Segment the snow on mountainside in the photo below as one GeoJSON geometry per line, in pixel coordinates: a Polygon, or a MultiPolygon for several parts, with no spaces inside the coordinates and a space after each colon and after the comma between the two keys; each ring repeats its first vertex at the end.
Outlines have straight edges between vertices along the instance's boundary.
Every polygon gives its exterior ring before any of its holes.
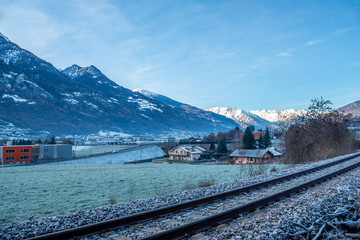
{"type": "Polygon", "coordinates": [[[293,119],[306,113],[306,111],[304,110],[299,110],[297,111],[293,109],[288,109],[280,111],[281,112],[274,110],[267,110],[263,109],[265,110],[257,110],[249,111],[252,113],[268,121],[273,122],[281,122],[286,121],[290,119],[293,119]]]}
{"type": "Polygon", "coordinates": [[[216,107],[208,109],[208,110],[222,115],[232,119],[240,125],[244,127],[251,125],[262,128],[267,126],[272,127],[276,127],[278,122],[282,122],[290,120],[295,118],[298,116],[302,115],[307,112],[304,110],[299,110],[297,111],[293,109],[289,109],[285,110],[279,112],[275,110],[255,110],[248,112],[237,108],[225,107],[216,107]]]}
{"type": "MultiPolygon", "coordinates": [[[[150,91],[143,89],[133,89],[133,92],[137,92],[142,94],[143,95],[158,101],[166,104],[173,107],[180,107],[184,108],[186,105],[186,104],[179,102],[167,97],[150,91]]],[[[189,106],[188,104],[187,106],[189,106]]]]}
{"type": "Polygon", "coordinates": [[[232,119],[227,118],[221,115],[208,111],[203,110],[187,104],[176,101],[170,98],[150,91],[142,89],[134,89],[133,92],[139,93],[150,98],[163,103],[179,111],[183,111],[195,121],[200,122],[206,122],[211,125],[216,126],[220,126],[230,129],[236,127],[238,124],[232,119]]]}
{"type": "Polygon", "coordinates": [[[259,127],[261,128],[265,126],[273,124],[271,122],[262,118],[257,115],[237,108],[225,107],[214,107],[207,110],[227,117],[228,118],[232,119],[244,128],[245,128],[250,125],[254,125],[255,127],[259,127]]]}

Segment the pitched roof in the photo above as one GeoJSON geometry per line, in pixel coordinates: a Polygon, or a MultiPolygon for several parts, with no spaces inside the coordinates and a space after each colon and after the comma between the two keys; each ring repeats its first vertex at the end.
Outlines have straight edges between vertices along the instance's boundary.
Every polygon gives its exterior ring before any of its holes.
{"type": "Polygon", "coordinates": [[[274,150],[275,149],[269,148],[269,151],[275,156],[282,156],[283,154],[274,150]]]}
{"type": "Polygon", "coordinates": [[[206,150],[206,149],[203,148],[198,146],[193,146],[203,152],[207,151],[206,150]]]}
{"type": "Polygon", "coordinates": [[[264,149],[238,149],[229,155],[232,157],[250,157],[261,158],[270,150],[264,149]]]}
{"type": "Polygon", "coordinates": [[[200,153],[201,155],[201,151],[200,151],[196,149],[192,146],[181,146],[177,147],[187,152],[192,153],[200,153]]]}
{"type": "Polygon", "coordinates": [[[284,155],[272,149],[238,149],[234,151],[228,156],[233,157],[248,157],[261,158],[268,152],[269,152],[274,156],[280,156],[284,155]]]}

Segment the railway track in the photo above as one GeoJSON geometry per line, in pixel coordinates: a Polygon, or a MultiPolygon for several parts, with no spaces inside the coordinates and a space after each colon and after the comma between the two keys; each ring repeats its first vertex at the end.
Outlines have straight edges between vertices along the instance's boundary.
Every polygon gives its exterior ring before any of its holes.
{"type": "Polygon", "coordinates": [[[270,180],[250,185],[229,191],[198,199],[149,211],[102,222],[75,228],[34,237],[30,239],[65,239],[89,236],[89,239],[105,238],[116,239],[137,239],[141,238],[146,239],[177,239],[191,235],[202,230],[219,224],[237,217],[241,214],[247,213],[314,185],[357,167],[360,166],[360,162],[358,158],[360,154],[353,155],[336,161],[312,168],[270,180]]]}

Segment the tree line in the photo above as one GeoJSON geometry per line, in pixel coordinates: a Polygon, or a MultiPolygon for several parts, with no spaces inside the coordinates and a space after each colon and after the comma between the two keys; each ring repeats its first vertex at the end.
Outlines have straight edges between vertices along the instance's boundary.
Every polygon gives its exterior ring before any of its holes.
{"type": "MultiPolygon", "coordinates": [[[[25,145],[44,144],[56,144],[56,137],[53,135],[49,134],[43,139],[36,139],[38,140],[30,139],[15,139],[11,140],[7,139],[1,139],[0,141],[0,145],[6,145],[6,143],[10,140],[12,145],[25,145]]],[[[70,139],[66,138],[62,137],[64,138],[58,138],[58,141],[63,144],[73,144],[73,141],[70,139]]]]}

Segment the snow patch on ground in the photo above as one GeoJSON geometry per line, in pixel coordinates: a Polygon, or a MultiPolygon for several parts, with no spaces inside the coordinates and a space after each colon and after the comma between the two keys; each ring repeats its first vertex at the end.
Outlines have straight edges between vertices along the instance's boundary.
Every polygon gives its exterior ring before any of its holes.
{"type": "Polygon", "coordinates": [[[155,104],[151,103],[148,101],[144,99],[133,99],[132,97],[128,97],[128,102],[132,102],[140,104],[139,105],[139,110],[143,110],[141,111],[147,110],[147,109],[152,111],[155,110],[160,112],[164,112],[159,108],[157,108],[155,104]]]}
{"type": "Polygon", "coordinates": [[[90,103],[86,101],[83,102],[85,103],[89,106],[95,109],[99,109],[100,108],[96,105],[92,103],[90,103]]]}
{"type": "Polygon", "coordinates": [[[64,99],[65,101],[71,104],[75,104],[74,105],[79,103],[79,101],[74,99],[64,99]]]}
{"type": "Polygon", "coordinates": [[[152,119],[151,118],[143,114],[139,114],[142,116],[148,119],[152,119]]]}
{"type": "Polygon", "coordinates": [[[22,103],[28,102],[28,100],[20,97],[17,95],[3,94],[2,98],[4,99],[5,98],[11,99],[15,102],[24,102],[22,103]]]}
{"type": "Polygon", "coordinates": [[[17,50],[9,49],[11,50],[7,50],[3,51],[1,55],[0,54],[0,59],[1,59],[7,64],[11,63],[15,63],[20,60],[22,51],[21,50],[17,50]]]}
{"type": "Polygon", "coordinates": [[[107,100],[107,102],[112,103],[118,103],[118,100],[114,98],[111,98],[107,100]]]}

